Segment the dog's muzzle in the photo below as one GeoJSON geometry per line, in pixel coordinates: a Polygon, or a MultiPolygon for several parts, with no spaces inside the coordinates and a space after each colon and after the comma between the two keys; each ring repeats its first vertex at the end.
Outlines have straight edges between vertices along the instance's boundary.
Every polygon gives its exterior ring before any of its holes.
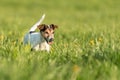
{"type": "Polygon", "coordinates": [[[44,39],[46,40],[48,44],[52,44],[54,40],[54,38],[48,38],[44,39]]]}
{"type": "Polygon", "coordinates": [[[51,42],[55,40],[52,38],[48,40],[50,41],[48,42],[51,42]]]}

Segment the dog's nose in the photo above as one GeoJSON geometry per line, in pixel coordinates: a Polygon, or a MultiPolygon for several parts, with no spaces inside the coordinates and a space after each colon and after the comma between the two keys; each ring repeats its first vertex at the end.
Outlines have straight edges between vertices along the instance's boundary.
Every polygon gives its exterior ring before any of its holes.
{"type": "Polygon", "coordinates": [[[55,39],[52,38],[48,40],[50,41],[48,42],[51,42],[55,39]]]}

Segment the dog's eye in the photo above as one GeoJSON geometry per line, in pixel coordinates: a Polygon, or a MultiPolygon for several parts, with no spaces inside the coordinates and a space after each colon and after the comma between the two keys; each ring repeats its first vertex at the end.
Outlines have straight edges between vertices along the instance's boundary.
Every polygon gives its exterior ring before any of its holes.
{"type": "Polygon", "coordinates": [[[45,32],[45,34],[50,34],[47,32],[45,32]]]}

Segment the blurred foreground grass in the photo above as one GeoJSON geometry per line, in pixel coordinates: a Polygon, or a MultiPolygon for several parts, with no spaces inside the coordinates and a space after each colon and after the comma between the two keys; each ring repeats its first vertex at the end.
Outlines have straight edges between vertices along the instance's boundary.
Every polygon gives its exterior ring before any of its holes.
{"type": "Polygon", "coordinates": [[[119,24],[120,18],[120,1],[118,0],[86,0],[88,1],[82,0],[81,1],[75,0],[67,1],[69,0],[52,0],[54,1],[49,0],[43,1],[45,0],[20,0],[22,1],[14,0],[0,0],[0,57],[0,80],[119,80],[120,70],[120,35],[120,22],[119,24]],[[58,25],[59,29],[55,33],[55,41],[49,54],[45,51],[41,52],[30,52],[30,45],[24,46],[22,43],[22,39],[24,35],[36,21],[40,18],[43,13],[45,13],[46,17],[43,23],[49,24],[53,23],[58,25]]]}

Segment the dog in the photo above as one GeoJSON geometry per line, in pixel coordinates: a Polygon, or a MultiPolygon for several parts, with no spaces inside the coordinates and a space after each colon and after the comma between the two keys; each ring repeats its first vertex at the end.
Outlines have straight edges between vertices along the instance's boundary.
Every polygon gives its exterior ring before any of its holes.
{"type": "Polygon", "coordinates": [[[45,16],[45,13],[40,20],[34,25],[33,25],[29,31],[24,37],[24,42],[22,43],[26,44],[30,44],[31,46],[31,50],[36,50],[37,51],[44,50],[48,52],[50,51],[50,47],[54,40],[54,31],[57,27],[58,29],[58,26],[53,24],[48,25],[44,24],[42,24],[40,23],[44,20],[45,16]],[[39,32],[34,31],[38,28],[39,30],[39,32]]]}

